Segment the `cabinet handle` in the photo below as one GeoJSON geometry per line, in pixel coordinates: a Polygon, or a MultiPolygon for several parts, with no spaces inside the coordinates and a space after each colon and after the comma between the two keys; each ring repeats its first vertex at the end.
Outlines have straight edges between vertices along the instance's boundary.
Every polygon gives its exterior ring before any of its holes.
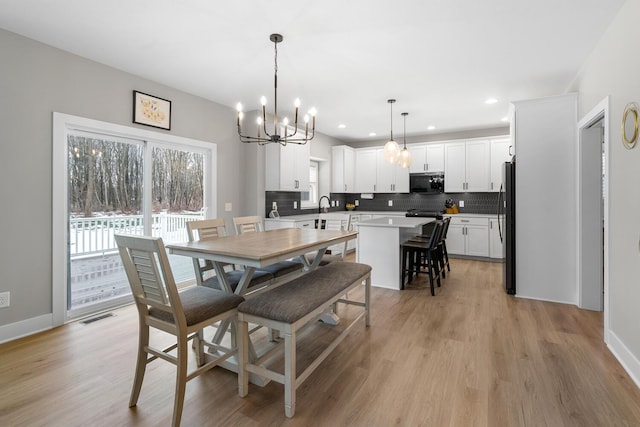
{"type": "Polygon", "coordinates": [[[347,190],[347,186],[345,183],[344,188],[345,193],[347,190]]]}
{"type": "Polygon", "coordinates": [[[376,186],[374,183],[373,190],[374,191],[376,191],[376,186]]]}
{"type": "Polygon", "coordinates": [[[511,156],[512,156],[511,149],[512,149],[512,145],[509,145],[508,150],[508,155],[511,156]]]}
{"type": "Polygon", "coordinates": [[[428,163],[424,164],[424,171],[427,171],[428,169],[428,163]]]}
{"type": "Polygon", "coordinates": [[[491,182],[491,190],[495,189],[494,188],[494,184],[495,183],[491,182]]]}

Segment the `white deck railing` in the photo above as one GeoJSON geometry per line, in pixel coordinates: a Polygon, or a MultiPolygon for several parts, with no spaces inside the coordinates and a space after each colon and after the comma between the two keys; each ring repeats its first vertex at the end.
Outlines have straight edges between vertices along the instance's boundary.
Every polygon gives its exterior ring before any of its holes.
{"type": "MultiPolygon", "coordinates": [[[[143,215],[132,215],[130,216],[109,216],[86,218],[74,218],[69,220],[69,252],[72,259],[88,255],[111,253],[117,250],[114,234],[119,233],[144,235],[143,215]]],[[[205,218],[203,214],[177,214],[161,213],[152,215],[152,235],[156,237],[162,237],[165,243],[187,241],[186,222],[205,218]]]]}

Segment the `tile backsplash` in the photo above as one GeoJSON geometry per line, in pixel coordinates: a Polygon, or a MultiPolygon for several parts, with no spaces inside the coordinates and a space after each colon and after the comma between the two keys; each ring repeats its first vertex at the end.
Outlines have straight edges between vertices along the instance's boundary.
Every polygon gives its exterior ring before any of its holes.
{"type": "MultiPolygon", "coordinates": [[[[362,199],[360,193],[331,193],[330,199],[339,201],[340,207],[331,208],[330,211],[344,211],[346,203],[354,203],[357,199],[360,205],[355,209],[365,211],[405,211],[411,209],[421,209],[429,211],[444,211],[446,199],[452,199],[462,213],[493,214],[497,213],[500,192],[493,192],[489,193],[445,193],[433,195],[428,195],[413,193],[373,193],[373,199],[362,199]],[[388,207],[389,200],[392,201],[393,207],[388,207]],[[460,207],[460,201],[464,201],[464,207],[460,207]]],[[[279,214],[283,216],[295,215],[318,212],[317,209],[300,209],[300,192],[266,192],[265,218],[269,215],[273,201],[277,202],[279,214]],[[298,208],[294,210],[294,202],[297,203],[298,208]]]]}

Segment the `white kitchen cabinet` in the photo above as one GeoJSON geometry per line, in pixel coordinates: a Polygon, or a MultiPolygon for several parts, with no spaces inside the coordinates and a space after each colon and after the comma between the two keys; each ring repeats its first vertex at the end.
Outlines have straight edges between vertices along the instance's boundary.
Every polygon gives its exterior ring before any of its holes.
{"type": "Polygon", "coordinates": [[[305,215],[306,218],[294,219],[286,219],[282,218],[278,219],[265,218],[265,230],[271,230],[285,228],[293,228],[310,229],[315,228],[315,219],[310,219],[305,215]]]}
{"type": "Polygon", "coordinates": [[[407,146],[412,156],[412,163],[409,169],[409,173],[440,172],[444,171],[444,145],[440,143],[436,144],[426,144],[422,145],[416,144],[411,144],[407,146]]]}
{"type": "Polygon", "coordinates": [[[396,192],[405,193],[409,193],[409,170],[396,164],[391,164],[384,161],[383,149],[363,149],[361,150],[355,150],[356,165],[355,192],[366,193],[392,193],[396,192]]]}
{"type": "Polygon", "coordinates": [[[464,217],[457,217],[453,216],[447,234],[446,242],[448,253],[454,255],[463,255],[485,257],[489,257],[489,220],[485,217],[474,218],[464,217]]]}
{"type": "Polygon", "coordinates": [[[504,246],[500,235],[502,230],[502,235],[504,235],[504,221],[502,218],[499,223],[497,218],[489,218],[489,256],[492,258],[504,258],[505,256],[504,246]]]}
{"type": "Polygon", "coordinates": [[[489,140],[470,140],[472,141],[450,142],[444,144],[445,158],[445,192],[485,192],[489,191],[490,160],[490,149],[489,140]]]}
{"type": "Polygon", "coordinates": [[[356,150],[355,155],[356,172],[355,181],[355,191],[359,193],[372,193],[376,191],[376,149],[368,149],[364,150],[356,150]]]}
{"type": "Polygon", "coordinates": [[[503,184],[503,171],[504,163],[511,160],[511,155],[510,151],[511,147],[511,141],[507,136],[506,138],[492,139],[490,141],[490,186],[489,191],[494,192],[499,192],[503,184]]]}
{"type": "Polygon", "coordinates": [[[409,169],[401,167],[396,163],[389,163],[384,160],[384,150],[378,149],[376,152],[376,192],[387,193],[409,193],[409,169]]]}
{"type": "Polygon", "coordinates": [[[288,144],[285,146],[278,144],[268,144],[265,148],[265,158],[266,162],[265,173],[265,189],[268,191],[309,191],[310,148],[309,144],[288,144]]]}
{"type": "Polygon", "coordinates": [[[350,193],[355,192],[355,151],[352,147],[346,146],[331,146],[332,160],[332,173],[331,192],[336,193],[350,193]]]}

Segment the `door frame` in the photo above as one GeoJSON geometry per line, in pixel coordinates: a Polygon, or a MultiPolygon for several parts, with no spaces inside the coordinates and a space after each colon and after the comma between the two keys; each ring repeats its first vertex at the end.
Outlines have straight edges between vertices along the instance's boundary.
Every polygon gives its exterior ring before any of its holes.
{"type": "MultiPolygon", "coordinates": [[[[217,195],[217,143],[196,140],[168,134],[95,120],[77,116],[53,112],[52,187],[52,326],[59,326],[70,320],[67,315],[67,282],[68,278],[67,263],[67,251],[63,249],[68,239],[68,199],[67,176],[68,170],[67,149],[67,136],[70,131],[77,130],[125,138],[145,141],[155,146],[160,145],[174,147],[198,147],[206,150],[204,170],[204,179],[207,184],[203,202],[208,217],[216,217],[217,195]]],[[[151,176],[150,168],[145,169],[145,187],[149,188],[151,176]]],[[[144,198],[145,212],[149,210],[151,202],[150,198],[144,198]]]]}
{"type": "Polygon", "coordinates": [[[600,102],[578,122],[577,131],[577,189],[576,196],[577,218],[576,224],[577,252],[577,269],[576,273],[578,302],[579,308],[597,309],[597,307],[588,307],[583,296],[587,292],[599,292],[599,290],[586,286],[583,280],[583,264],[582,260],[583,250],[583,240],[580,232],[583,220],[580,208],[582,200],[582,167],[581,158],[583,143],[586,139],[583,133],[601,119],[603,124],[604,154],[603,213],[604,228],[603,251],[603,279],[604,293],[601,305],[604,315],[604,332],[605,342],[608,342],[609,320],[609,249],[610,188],[609,178],[610,162],[610,97],[608,96],[600,102]]]}

